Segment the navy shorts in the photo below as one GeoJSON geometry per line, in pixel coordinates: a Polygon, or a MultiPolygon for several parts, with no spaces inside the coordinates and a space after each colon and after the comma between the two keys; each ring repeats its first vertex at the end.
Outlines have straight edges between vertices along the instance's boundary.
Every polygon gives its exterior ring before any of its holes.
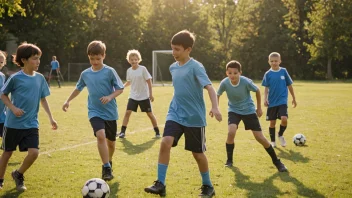
{"type": "Polygon", "coordinates": [[[0,123],[0,137],[3,137],[3,133],[4,123],[0,123]]]}
{"type": "Polygon", "coordinates": [[[288,106],[285,104],[282,105],[271,107],[268,108],[267,111],[266,119],[267,121],[272,120],[281,119],[281,116],[285,116],[288,117],[288,106]]]}
{"type": "Polygon", "coordinates": [[[260,131],[262,131],[261,127],[257,114],[242,115],[232,112],[228,112],[228,124],[235,124],[238,126],[242,119],[245,127],[245,130],[260,131]]]}
{"type": "Polygon", "coordinates": [[[202,153],[206,151],[206,147],[205,144],[206,140],[205,135],[205,127],[187,127],[180,124],[176,122],[169,120],[167,120],[165,126],[163,136],[163,137],[167,136],[171,136],[174,137],[173,147],[177,146],[179,140],[182,136],[184,133],[185,137],[185,150],[187,150],[191,151],[195,153],[202,153]]]}
{"type": "Polygon", "coordinates": [[[2,143],[1,149],[5,151],[15,151],[18,145],[21,152],[28,151],[29,148],[34,148],[39,149],[39,129],[37,128],[23,129],[16,129],[12,128],[4,127],[2,143]]]}
{"type": "Polygon", "coordinates": [[[94,132],[94,136],[96,136],[96,132],[102,129],[106,130],[105,131],[106,138],[111,141],[116,141],[117,128],[117,124],[116,120],[112,120],[110,121],[104,120],[98,117],[94,117],[90,119],[90,122],[94,132]]]}
{"type": "Polygon", "coordinates": [[[54,71],[53,69],[51,75],[57,76],[58,78],[58,73],[56,69],[54,71]]]}
{"type": "Polygon", "coordinates": [[[147,99],[139,101],[129,98],[127,106],[127,110],[131,110],[132,111],[137,112],[138,105],[140,108],[142,113],[143,112],[152,112],[151,104],[150,99],[147,99]]]}

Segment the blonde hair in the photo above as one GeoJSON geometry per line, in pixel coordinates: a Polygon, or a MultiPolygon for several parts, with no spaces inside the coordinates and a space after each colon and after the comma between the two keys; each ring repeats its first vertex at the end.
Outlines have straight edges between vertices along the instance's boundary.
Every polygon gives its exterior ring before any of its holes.
{"type": "Polygon", "coordinates": [[[4,61],[3,59],[4,63],[2,65],[0,62],[0,69],[4,66],[6,65],[6,52],[0,50],[0,57],[3,57],[4,61]]]}
{"type": "Polygon", "coordinates": [[[142,60],[140,52],[138,50],[132,49],[133,50],[129,50],[127,53],[127,54],[126,58],[128,62],[130,60],[128,59],[132,56],[137,56],[139,60],[140,63],[142,60]]]}
{"type": "Polygon", "coordinates": [[[281,55],[277,52],[273,52],[269,54],[268,59],[270,59],[272,57],[277,57],[281,59],[281,55]]]}

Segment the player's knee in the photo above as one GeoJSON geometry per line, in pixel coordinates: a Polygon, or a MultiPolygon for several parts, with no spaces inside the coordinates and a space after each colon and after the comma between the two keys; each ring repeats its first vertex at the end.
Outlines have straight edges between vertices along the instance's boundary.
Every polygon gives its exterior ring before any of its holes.
{"type": "Polygon", "coordinates": [[[161,147],[166,149],[167,148],[171,148],[174,140],[174,137],[170,136],[165,136],[164,138],[163,136],[161,143],[161,147]]]}
{"type": "Polygon", "coordinates": [[[203,160],[205,156],[204,153],[198,153],[192,152],[193,156],[196,161],[202,161],[203,160]]]}
{"type": "Polygon", "coordinates": [[[131,110],[127,110],[125,114],[125,116],[129,117],[132,113],[132,111],[131,110]]]}
{"type": "Polygon", "coordinates": [[[28,152],[28,156],[32,158],[32,159],[36,159],[39,155],[39,150],[37,149],[29,149],[28,152]]]}
{"type": "Polygon", "coordinates": [[[281,116],[281,122],[287,123],[288,118],[286,117],[288,116],[281,116]]]}

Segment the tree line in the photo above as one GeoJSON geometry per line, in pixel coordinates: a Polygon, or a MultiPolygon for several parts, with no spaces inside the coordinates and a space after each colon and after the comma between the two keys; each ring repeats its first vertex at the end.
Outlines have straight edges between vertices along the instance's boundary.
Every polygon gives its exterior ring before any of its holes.
{"type": "Polygon", "coordinates": [[[56,55],[60,61],[63,70],[67,69],[67,63],[74,63],[87,62],[86,47],[91,40],[101,40],[107,44],[107,56],[104,62],[116,68],[120,76],[124,78],[126,70],[129,66],[125,58],[128,49],[137,49],[142,53],[143,63],[151,72],[152,58],[152,51],[170,49],[170,38],[177,32],[186,28],[196,34],[196,43],[191,55],[204,64],[211,79],[220,79],[224,77],[224,69],[227,62],[233,59],[240,61],[243,67],[243,75],[256,79],[260,79],[269,67],[267,60],[269,53],[275,51],[279,52],[282,57],[282,66],[287,68],[293,78],[305,80],[342,79],[352,79],[352,0],[336,0],[332,1],[324,0],[59,0],[14,0],[12,1],[0,1],[0,49],[5,49],[9,34],[13,35],[18,39],[18,43],[25,41],[37,44],[43,51],[41,64],[49,64],[52,55],[56,55]]]}

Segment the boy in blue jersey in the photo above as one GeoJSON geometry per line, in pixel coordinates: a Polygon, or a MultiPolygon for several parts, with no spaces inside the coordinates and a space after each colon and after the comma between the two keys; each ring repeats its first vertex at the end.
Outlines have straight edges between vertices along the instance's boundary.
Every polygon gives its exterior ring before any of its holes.
{"type": "Polygon", "coordinates": [[[49,78],[48,82],[50,86],[50,82],[52,75],[55,75],[59,88],[61,88],[60,78],[59,74],[60,76],[60,66],[58,61],[57,60],[56,56],[53,56],[52,58],[51,65],[51,69],[49,74],[49,78]]]}
{"type": "Polygon", "coordinates": [[[235,144],[234,140],[239,123],[243,121],[245,126],[245,130],[251,130],[255,138],[265,149],[272,159],[272,161],[277,168],[281,172],[286,172],[287,169],[282,162],[278,159],[276,154],[273,148],[270,143],[265,137],[262,132],[260,124],[258,117],[262,117],[261,100],[261,96],[260,91],[251,79],[241,76],[242,72],[242,68],[241,64],[237,61],[230,61],[226,66],[226,73],[228,77],[222,80],[219,88],[217,93],[218,97],[218,102],[223,92],[226,92],[228,99],[228,134],[226,143],[227,159],[225,166],[231,167],[233,164],[233,155],[235,144]],[[256,92],[257,106],[257,110],[253,101],[250,94],[250,91],[256,92]]]}
{"type": "Polygon", "coordinates": [[[197,163],[202,179],[201,193],[200,196],[212,197],[216,193],[210,179],[208,164],[207,158],[204,153],[206,149],[205,142],[206,110],[203,95],[203,89],[207,89],[212,105],[209,115],[212,117],[214,116],[219,121],[223,120],[218,108],[216,93],[206,73],[204,66],[199,62],[190,57],[190,53],[192,50],[195,39],[194,35],[186,30],[184,30],[174,35],[171,40],[171,47],[173,51],[173,55],[176,61],[170,67],[174,89],[174,95],[170,105],[166,120],[163,137],[160,147],[157,174],[157,179],[153,185],[144,189],[146,192],[162,196],[166,196],[166,187],[165,182],[166,174],[170,158],[170,153],[171,147],[177,146],[179,140],[184,133],[185,137],[185,150],[191,151],[197,163]]]}
{"type": "Polygon", "coordinates": [[[112,158],[115,150],[115,146],[117,129],[117,125],[116,121],[118,118],[117,106],[115,98],[123,92],[123,84],[115,69],[104,64],[103,61],[105,57],[106,47],[104,43],[100,41],[93,41],[88,45],[87,52],[90,63],[92,66],[82,72],[75,89],[63,105],[62,109],[66,112],[69,107],[71,101],[82,91],[85,86],[88,90],[88,116],[95,135],[97,139],[97,146],[103,164],[102,167],[102,179],[109,181],[114,177],[112,174],[112,158]]]}
{"type": "Polygon", "coordinates": [[[264,99],[264,106],[268,107],[267,111],[266,120],[270,122],[269,130],[272,147],[276,147],[275,138],[276,135],[275,132],[276,119],[281,119],[280,129],[278,135],[281,146],[285,147],[286,143],[283,134],[287,126],[288,112],[287,110],[288,90],[290,91],[292,98],[292,104],[295,109],[297,105],[294,92],[292,85],[293,81],[285,68],[281,67],[280,68],[281,58],[280,54],[276,52],[272,52],[269,56],[269,62],[271,69],[266,72],[263,78],[262,85],[265,86],[264,99]]]}
{"type": "Polygon", "coordinates": [[[37,72],[40,62],[41,51],[36,45],[24,43],[19,46],[16,53],[15,61],[22,69],[18,72],[10,76],[6,83],[1,89],[1,99],[8,108],[3,135],[2,148],[4,151],[0,159],[0,189],[3,186],[4,176],[7,166],[9,160],[18,145],[20,151],[23,152],[27,151],[28,153],[21,165],[19,169],[15,170],[11,174],[16,184],[17,191],[23,191],[27,189],[24,183],[24,178],[23,174],[28,170],[37,158],[39,154],[39,124],[38,119],[39,101],[49,117],[52,129],[57,130],[57,124],[52,115],[46,97],[50,95],[49,87],[43,75],[37,72]],[[11,93],[11,100],[7,97],[11,93]]]}
{"type": "MultiPolygon", "coordinates": [[[[6,116],[5,109],[6,111],[5,105],[2,101],[1,99],[0,102],[0,137],[4,136],[3,135],[3,129],[6,116]]],[[[0,71],[5,66],[6,62],[6,53],[2,51],[0,51],[0,71]]],[[[5,75],[1,72],[0,73],[0,90],[2,86],[3,87],[4,84],[6,79],[5,75]]]]}

